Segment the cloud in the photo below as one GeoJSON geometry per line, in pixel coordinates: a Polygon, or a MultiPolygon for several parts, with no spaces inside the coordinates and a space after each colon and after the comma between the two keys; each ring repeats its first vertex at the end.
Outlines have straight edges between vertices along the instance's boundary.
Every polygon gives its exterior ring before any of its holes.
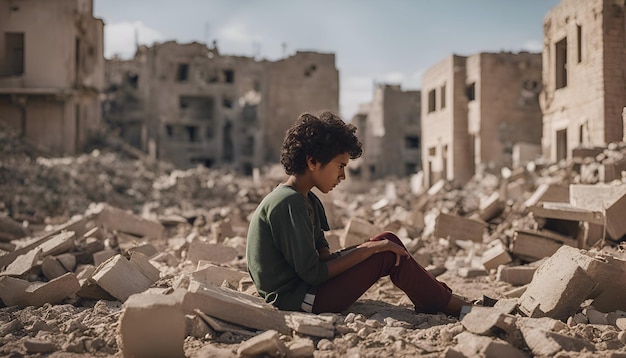
{"type": "Polygon", "coordinates": [[[340,111],[343,119],[349,121],[350,121],[357,111],[360,104],[366,103],[371,101],[373,92],[374,84],[372,76],[352,76],[350,77],[342,78],[340,85],[340,111]]]}
{"type": "Polygon", "coordinates": [[[260,52],[264,37],[250,30],[245,23],[237,22],[232,22],[218,29],[217,32],[218,47],[222,53],[237,54],[244,54],[248,56],[256,55],[260,52]]]}
{"type": "Polygon", "coordinates": [[[106,58],[111,58],[116,55],[122,58],[127,59],[134,57],[135,52],[135,36],[137,36],[137,42],[141,45],[151,45],[155,42],[164,42],[165,36],[157,30],[147,26],[140,21],[133,22],[124,22],[107,24],[104,29],[104,52],[106,58]]]}
{"type": "Polygon", "coordinates": [[[522,45],[522,49],[529,52],[542,52],[543,48],[543,44],[541,41],[533,40],[528,40],[522,45]]]}

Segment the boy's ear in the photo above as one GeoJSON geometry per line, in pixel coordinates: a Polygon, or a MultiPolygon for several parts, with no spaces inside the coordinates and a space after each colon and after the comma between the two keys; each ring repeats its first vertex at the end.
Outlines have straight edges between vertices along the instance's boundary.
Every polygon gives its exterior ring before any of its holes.
{"type": "Polygon", "coordinates": [[[316,159],[310,156],[307,156],[306,159],[307,164],[307,168],[310,170],[313,170],[315,167],[317,163],[316,159]]]}

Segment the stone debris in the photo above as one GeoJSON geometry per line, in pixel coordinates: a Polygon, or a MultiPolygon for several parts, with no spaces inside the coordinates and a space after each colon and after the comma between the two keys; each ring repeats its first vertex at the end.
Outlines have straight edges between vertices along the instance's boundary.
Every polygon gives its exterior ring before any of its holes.
{"type": "MultiPolygon", "coordinates": [[[[353,192],[358,185],[349,181],[321,199],[333,214],[333,229],[327,236],[334,250],[355,245],[386,229],[397,233],[417,260],[469,301],[485,295],[499,299],[493,308],[474,306],[461,320],[441,314],[416,314],[409,300],[386,279],[376,284],[346,312],[320,315],[279,311],[259,298],[247,272],[245,253],[246,222],[260,200],[282,179],[282,170],[267,168],[260,182],[223,169],[194,168],[184,171],[128,154],[118,147],[70,158],[40,158],[6,162],[17,178],[33,178],[27,188],[9,180],[0,205],[0,355],[157,356],[279,356],[284,357],[337,356],[383,356],[402,352],[402,356],[451,357],[499,356],[620,355],[626,350],[626,248],[624,224],[626,181],[610,171],[622,165],[606,163],[602,177],[592,173],[593,161],[547,165],[539,161],[497,175],[484,172],[460,189],[442,180],[429,188],[417,188],[411,178],[368,183],[367,192],[353,192]]],[[[614,146],[613,151],[626,152],[625,148],[614,146]]]]}

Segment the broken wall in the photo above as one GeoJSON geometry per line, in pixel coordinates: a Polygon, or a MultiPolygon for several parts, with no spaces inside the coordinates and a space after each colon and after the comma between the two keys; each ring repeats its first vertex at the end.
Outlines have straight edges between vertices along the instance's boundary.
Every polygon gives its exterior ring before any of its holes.
{"type": "Polygon", "coordinates": [[[523,52],[518,54],[510,53],[480,53],[467,57],[467,83],[475,86],[475,100],[468,103],[469,132],[475,139],[473,160],[476,166],[486,167],[497,170],[504,166],[511,167],[513,147],[517,142],[540,144],[542,116],[538,100],[538,94],[541,88],[541,55],[523,52]]]}
{"type": "Polygon", "coordinates": [[[468,133],[468,99],[466,91],[466,58],[462,56],[452,55],[428,69],[423,75],[421,99],[422,104],[421,113],[422,147],[422,165],[424,172],[424,182],[426,187],[430,186],[440,179],[450,180],[461,184],[470,180],[474,172],[470,154],[470,137],[468,133]]]}
{"type": "Polygon", "coordinates": [[[421,169],[421,135],[420,118],[421,104],[420,91],[403,91],[399,85],[380,85],[375,88],[375,92],[366,114],[362,113],[360,115],[364,120],[353,119],[353,123],[359,127],[359,137],[364,146],[362,178],[367,180],[391,176],[401,177],[413,174],[421,169]]]}
{"type": "Polygon", "coordinates": [[[70,154],[80,151],[91,134],[96,131],[100,123],[100,115],[98,94],[102,89],[104,81],[103,52],[103,21],[92,16],[92,2],[85,0],[59,0],[53,1],[31,0],[17,2],[2,0],[0,7],[0,118],[22,132],[28,139],[54,154],[70,154]]]}
{"type": "Polygon", "coordinates": [[[283,139],[286,131],[302,113],[307,112],[318,114],[327,110],[339,114],[339,72],[335,65],[335,53],[304,52],[298,51],[295,55],[268,64],[267,87],[266,120],[263,126],[263,141],[265,145],[262,155],[265,162],[278,162],[283,139]]]}
{"type": "Polygon", "coordinates": [[[544,155],[552,161],[571,158],[571,150],[579,146],[602,146],[622,139],[623,125],[621,116],[622,108],[626,106],[625,79],[622,74],[626,68],[625,27],[624,2],[612,0],[595,0],[582,2],[573,0],[563,0],[544,17],[543,79],[544,88],[541,94],[541,105],[543,113],[543,134],[542,143],[544,155]]]}

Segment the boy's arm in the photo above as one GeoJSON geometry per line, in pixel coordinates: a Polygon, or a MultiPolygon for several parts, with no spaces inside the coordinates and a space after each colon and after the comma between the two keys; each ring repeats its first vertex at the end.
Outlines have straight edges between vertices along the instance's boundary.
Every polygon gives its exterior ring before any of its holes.
{"type": "Polygon", "coordinates": [[[359,245],[355,248],[342,252],[338,258],[327,262],[329,277],[330,278],[334,277],[365,260],[374,254],[386,251],[390,251],[396,255],[396,261],[395,265],[398,266],[402,257],[409,257],[410,255],[404,248],[388,240],[380,240],[378,241],[368,241],[359,245]]]}

